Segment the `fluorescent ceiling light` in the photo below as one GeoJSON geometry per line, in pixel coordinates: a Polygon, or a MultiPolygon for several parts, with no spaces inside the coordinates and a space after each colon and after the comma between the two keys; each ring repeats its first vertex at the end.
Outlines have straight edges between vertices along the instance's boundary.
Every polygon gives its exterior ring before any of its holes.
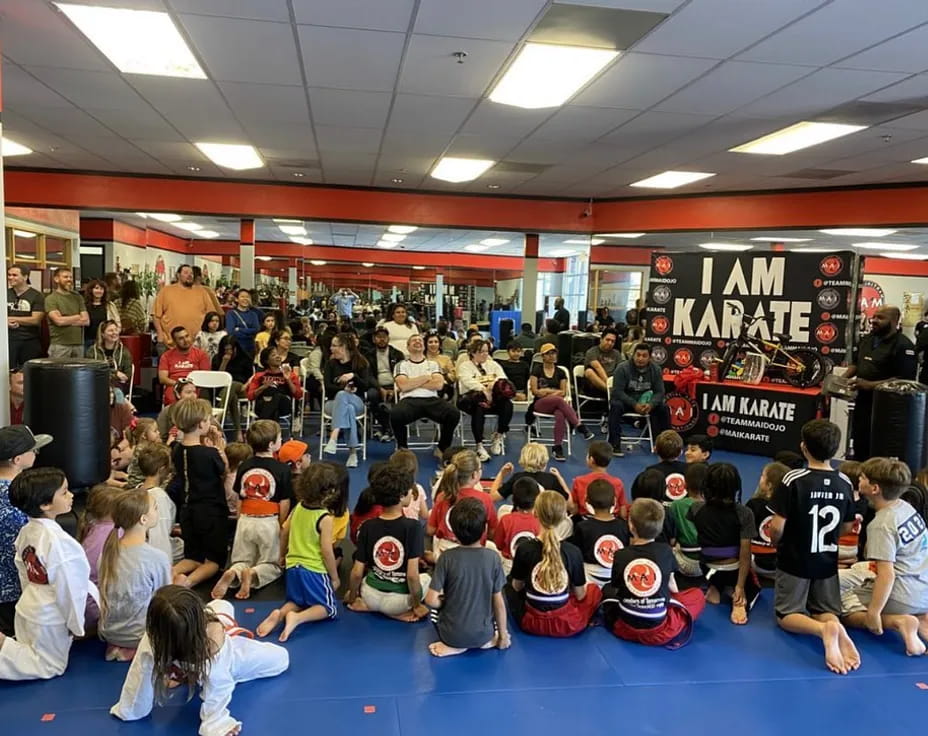
{"type": "Polygon", "coordinates": [[[382,240],[377,243],[378,247],[386,249],[391,249],[397,247],[398,244],[399,243],[385,240],[382,240]]]}
{"type": "Polygon", "coordinates": [[[211,230],[199,230],[195,232],[195,236],[199,238],[216,238],[221,234],[217,231],[211,230]]]}
{"type": "Polygon", "coordinates": [[[302,225],[304,221],[297,219],[279,219],[275,218],[272,222],[279,224],[297,224],[302,225]]]}
{"type": "Polygon", "coordinates": [[[851,244],[856,248],[871,250],[894,251],[902,252],[915,250],[920,246],[912,244],[905,244],[881,242],[862,242],[851,244]]]}
{"type": "Polygon", "coordinates": [[[635,182],[629,185],[634,187],[668,189],[675,188],[707,178],[714,176],[714,173],[673,171],[666,171],[662,173],[646,179],[635,182]]]}
{"type": "Polygon", "coordinates": [[[292,236],[298,236],[302,237],[307,235],[307,232],[304,226],[300,224],[301,225],[279,225],[278,227],[282,233],[292,236]]]}
{"type": "Polygon", "coordinates": [[[16,255],[17,259],[30,260],[36,260],[36,255],[32,254],[17,253],[16,255]]]}
{"type": "Polygon", "coordinates": [[[168,14],[161,12],[60,3],[55,4],[121,72],[125,73],[206,79],[206,75],[202,69],[168,14]]]}
{"type": "Polygon", "coordinates": [[[312,245],[314,241],[310,238],[306,237],[290,237],[290,240],[295,243],[305,246],[312,245]]]}
{"type": "Polygon", "coordinates": [[[406,235],[399,234],[393,233],[386,233],[381,236],[382,241],[383,240],[398,243],[405,239],[406,235]]]}
{"type": "Polygon", "coordinates": [[[5,137],[0,140],[0,152],[4,158],[7,157],[30,154],[33,150],[24,145],[15,142],[5,137]]]}
{"type": "Polygon", "coordinates": [[[322,266],[326,265],[327,262],[324,260],[310,260],[310,264],[317,266],[322,266]]]}
{"type": "Polygon", "coordinates": [[[243,170],[263,167],[264,163],[254,147],[250,145],[201,142],[194,143],[198,149],[218,166],[235,170],[243,170]]]}
{"type": "Polygon", "coordinates": [[[605,242],[605,240],[598,238],[592,238],[590,239],[571,239],[563,241],[566,244],[589,245],[599,245],[605,242]]]}
{"type": "Polygon", "coordinates": [[[835,252],[834,248],[818,248],[810,247],[808,248],[799,248],[791,249],[790,252],[801,253],[833,253],[835,252]]]}
{"type": "Polygon", "coordinates": [[[203,226],[199,224],[194,222],[179,221],[177,222],[172,222],[172,226],[193,232],[195,232],[203,229],[203,226]]]}
{"type": "Polygon", "coordinates": [[[35,233],[22,230],[14,229],[13,232],[14,236],[27,239],[35,238],[38,235],[35,233]]]}
{"type": "Polygon", "coordinates": [[[928,254],[905,253],[891,252],[885,252],[878,254],[882,257],[895,259],[919,261],[928,260],[928,254]]]}
{"type": "Polygon", "coordinates": [[[894,234],[898,231],[894,229],[853,228],[840,228],[838,229],[824,229],[819,231],[825,234],[839,236],[864,237],[883,237],[894,234]]]}
{"type": "Polygon", "coordinates": [[[488,239],[481,240],[480,244],[486,245],[491,247],[505,244],[511,241],[507,239],[495,238],[486,238],[488,239]]]}
{"type": "Polygon", "coordinates": [[[808,242],[812,240],[811,238],[802,238],[780,237],[756,237],[751,239],[752,241],[759,242],[782,243],[795,243],[808,242]]]}
{"type": "Polygon", "coordinates": [[[144,218],[151,218],[162,222],[169,223],[177,222],[183,219],[181,215],[168,213],[151,213],[137,212],[136,214],[144,218]]]}
{"type": "Polygon", "coordinates": [[[599,234],[595,237],[606,238],[615,238],[636,239],[642,237],[647,233],[640,232],[636,233],[632,232],[633,233],[607,233],[599,234]]]}
{"type": "Polygon", "coordinates": [[[558,250],[553,250],[549,253],[549,257],[562,258],[571,256],[576,255],[576,250],[570,249],[556,249],[558,250]]]}
{"type": "Polygon", "coordinates": [[[707,242],[707,243],[698,244],[700,248],[713,251],[745,251],[753,249],[754,246],[745,244],[739,244],[719,242],[707,242]]]}
{"type": "Polygon", "coordinates": [[[605,66],[619,55],[618,50],[535,43],[526,43],[490,94],[489,99],[494,102],[531,109],[554,107],[562,105],[605,66]]]}
{"type": "Polygon", "coordinates": [[[431,177],[450,182],[456,183],[474,180],[480,176],[496,163],[494,160],[453,157],[446,156],[439,161],[430,173],[431,177]]]}
{"type": "Polygon", "coordinates": [[[919,164],[923,165],[928,164],[928,157],[924,157],[926,158],[922,158],[911,161],[911,163],[915,164],[919,164]]]}
{"type": "Polygon", "coordinates": [[[731,152],[776,155],[782,155],[823,143],[864,129],[869,126],[804,121],[728,150],[731,152]]]}
{"type": "Polygon", "coordinates": [[[375,264],[371,262],[364,262],[361,264],[363,267],[370,268],[374,267],[375,264]]]}
{"type": "Polygon", "coordinates": [[[257,256],[256,255],[255,260],[264,261],[268,261],[272,260],[272,257],[268,256],[257,256]]]}
{"type": "Polygon", "coordinates": [[[426,267],[424,266],[419,265],[416,265],[412,266],[413,271],[414,270],[425,270],[426,267]]]}
{"type": "Polygon", "coordinates": [[[387,228],[388,232],[393,233],[405,235],[414,232],[419,228],[416,226],[412,226],[392,225],[387,228]]]}
{"type": "Polygon", "coordinates": [[[472,244],[464,246],[463,250],[476,253],[481,252],[488,250],[490,246],[479,244],[472,244]]]}

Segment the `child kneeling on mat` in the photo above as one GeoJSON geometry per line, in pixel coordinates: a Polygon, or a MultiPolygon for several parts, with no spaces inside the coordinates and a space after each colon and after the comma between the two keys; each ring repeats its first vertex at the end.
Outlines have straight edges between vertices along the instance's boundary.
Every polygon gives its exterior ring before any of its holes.
{"type": "Polygon", "coordinates": [[[616,552],[613,561],[612,581],[603,588],[603,612],[607,627],[619,638],[648,645],[660,645],[676,649],[688,642],[692,632],[692,625],[705,606],[705,597],[697,587],[678,593],[674,575],[676,564],[672,550],[668,544],[654,541],[663,529],[665,511],[661,503],[652,499],[637,499],[632,504],[629,516],[629,526],[632,537],[630,546],[616,552]]]}
{"type": "Polygon", "coordinates": [[[586,574],[580,549],[571,544],[561,544],[556,528],[566,520],[567,505],[564,497],[553,491],[542,491],[534,503],[534,512],[541,526],[540,540],[527,540],[518,546],[513,562],[510,581],[505,590],[509,610],[524,632],[557,637],[572,636],[584,630],[600,604],[601,591],[595,584],[586,582],[586,574]]]}
{"type": "Polygon", "coordinates": [[[160,704],[166,700],[170,689],[186,684],[189,689],[188,701],[198,686],[201,699],[199,735],[204,736],[225,736],[239,733],[243,724],[231,716],[228,707],[236,684],[280,674],[289,668],[289,656],[287,650],[277,645],[253,640],[251,633],[235,624],[233,604],[215,599],[205,606],[197,594],[181,586],[169,585],[157,590],[148,608],[145,633],[127,674],[118,703],[109,710],[111,714],[124,721],[139,720],[149,715],[156,700],[160,704]]]}

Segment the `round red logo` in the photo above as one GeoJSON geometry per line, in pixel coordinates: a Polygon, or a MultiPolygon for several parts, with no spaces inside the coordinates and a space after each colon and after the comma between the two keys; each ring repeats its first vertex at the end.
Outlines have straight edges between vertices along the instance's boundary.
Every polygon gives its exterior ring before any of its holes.
{"type": "Polygon", "coordinates": [[[827,277],[833,277],[841,273],[843,269],[843,261],[839,256],[831,255],[823,259],[820,264],[820,270],[823,275],[827,277]]]}
{"type": "Polygon", "coordinates": [[[820,352],[822,355],[826,355],[830,353],[830,348],[827,346],[823,346],[820,348],[820,352]]]}
{"type": "Polygon", "coordinates": [[[719,432],[719,427],[716,425],[712,425],[707,427],[706,434],[710,437],[714,437],[718,436],[719,432]]]}
{"type": "Polygon", "coordinates": [[[399,568],[403,562],[403,545],[399,540],[391,536],[386,536],[379,539],[374,545],[373,554],[378,567],[386,571],[393,571],[399,568]]]}
{"type": "Polygon", "coordinates": [[[690,366],[693,362],[693,353],[687,348],[679,348],[674,354],[674,361],[678,367],[683,368],[690,366]]]}
{"type": "Polygon", "coordinates": [[[662,335],[666,333],[670,326],[669,320],[664,316],[660,315],[653,318],[651,322],[651,326],[654,333],[658,335],[662,335]]]}
{"type": "Polygon", "coordinates": [[[627,588],[635,595],[641,597],[647,597],[659,590],[662,580],[661,570],[652,560],[645,558],[637,558],[627,565],[623,575],[627,588]]]}
{"type": "Polygon", "coordinates": [[[709,424],[715,425],[720,422],[720,418],[717,413],[713,413],[708,416],[707,420],[709,424]]]}
{"type": "Polygon", "coordinates": [[[880,285],[875,282],[866,279],[861,285],[859,292],[859,311],[861,316],[868,323],[878,309],[884,306],[885,299],[885,295],[880,285]]]}
{"type": "Polygon", "coordinates": [[[674,473],[667,476],[665,486],[665,493],[668,499],[672,501],[680,499],[686,495],[686,485],[684,476],[678,473],[674,473]]]}
{"type": "Polygon", "coordinates": [[[838,331],[835,325],[830,322],[825,322],[818,326],[815,331],[815,336],[818,341],[823,344],[831,344],[838,336],[838,331]]]}
{"type": "Polygon", "coordinates": [[[607,534],[596,540],[593,551],[594,557],[601,566],[611,568],[612,566],[615,553],[623,548],[623,544],[616,536],[607,534]]]}
{"type": "Polygon", "coordinates": [[[655,269],[662,277],[672,272],[674,264],[671,256],[661,255],[655,259],[654,264],[655,269]]]}
{"type": "Polygon", "coordinates": [[[690,430],[696,425],[698,417],[698,407],[689,397],[678,393],[670,393],[666,399],[666,403],[670,417],[673,429],[680,433],[684,433],[690,430]]]}

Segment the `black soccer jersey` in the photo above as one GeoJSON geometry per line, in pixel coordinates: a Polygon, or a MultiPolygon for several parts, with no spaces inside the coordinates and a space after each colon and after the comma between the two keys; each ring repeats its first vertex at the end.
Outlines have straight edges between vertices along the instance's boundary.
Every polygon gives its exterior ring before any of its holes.
{"type": "Polygon", "coordinates": [[[846,476],[835,470],[826,471],[804,468],[791,471],[785,476],[770,501],[769,509],[786,519],[782,536],[778,545],[778,569],[801,578],[812,579],[824,579],[837,574],[838,544],[842,523],[855,520],[851,481],[846,476]]]}
{"type": "Polygon", "coordinates": [[[666,616],[670,596],[669,583],[671,575],[677,568],[670,546],[657,541],[641,545],[632,545],[616,552],[614,556],[611,587],[608,592],[617,599],[616,612],[621,619],[635,628],[652,628],[660,624],[666,616]]]}

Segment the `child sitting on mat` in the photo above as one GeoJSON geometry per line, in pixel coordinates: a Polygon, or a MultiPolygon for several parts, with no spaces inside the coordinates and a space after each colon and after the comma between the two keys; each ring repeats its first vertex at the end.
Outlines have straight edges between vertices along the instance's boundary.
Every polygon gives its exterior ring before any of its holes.
{"type": "Polygon", "coordinates": [[[198,687],[201,699],[199,734],[203,736],[226,736],[240,733],[243,723],[231,716],[228,707],[236,684],[256,679],[277,676],[289,668],[289,656],[287,650],[277,645],[255,641],[248,631],[236,625],[232,603],[215,600],[204,606],[197,594],[180,586],[168,585],[157,591],[148,607],[144,634],[126,677],[118,703],[109,710],[111,714],[124,721],[140,720],[150,715],[154,702],[165,703],[172,688],[187,684],[190,698],[198,687]]]}
{"type": "Polygon", "coordinates": [[[161,550],[172,563],[183,558],[183,541],[172,534],[176,520],[176,506],[164,489],[165,482],[170,472],[171,456],[169,448],[160,443],[149,445],[140,452],[138,460],[144,479],[139,487],[146,491],[155,501],[158,511],[158,521],[148,532],[148,542],[154,547],[161,550]]]}
{"type": "Polygon", "coordinates": [[[541,526],[540,539],[528,540],[519,545],[513,560],[510,582],[504,590],[510,613],[524,631],[538,635],[558,637],[570,637],[584,630],[600,604],[601,591],[594,583],[587,583],[582,554],[573,544],[561,544],[557,530],[566,518],[566,500],[555,491],[542,491],[535,501],[534,512],[541,526]]]}
{"type": "Polygon", "coordinates": [[[630,539],[628,526],[626,521],[613,515],[615,500],[614,487],[606,479],[599,479],[592,482],[585,491],[586,499],[584,504],[593,509],[593,515],[580,517],[575,521],[573,537],[569,540],[580,549],[583,559],[587,582],[595,585],[600,588],[611,579],[613,557],[617,551],[628,546],[630,539]]]}
{"type": "MultiPolygon", "coordinates": [[[[520,471],[513,473],[514,467],[512,463],[508,462],[503,465],[495,477],[490,489],[490,496],[494,502],[505,501],[511,496],[514,483],[521,477],[529,477],[535,480],[543,490],[552,490],[569,496],[569,489],[565,488],[564,482],[560,475],[546,469],[549,459],[549,455],[547,447],[536,442],[528,442],[521,449],[519,459],[520,471]]],[[[501,513],[506,507],[501,507],[501,513]]]]}
{"type": "Polygon", "coordinates": [[[702,434],[695,434],[686,438],[685,443],[684,455],[686,464],[701,463],[707,464],[710,462],[714,444],[712,439],[702,434]]]}
{"type": "Polygon", "coordinates": [[[613,455],[613,447],[606,441],[594,441],[589,444],[587,452],[586,461],[589,473],[575,477],[572,484],[568,508],[570,514],[590,514],[594,513],[592,506],[587,503],[587,490],[590,484],[598,480],[604,480],[611,484],[614,489],[614,515],[626,518],[628,507],[623,483],[620,478],[608,474],[608,467],[613,455]]]}
{"type": "Polygon", "coordinates": [[[762,471],[756,492],[746,505],[754,517],[756,532],[751,544],[752,554],[752,567],[757,574],[766,578],[775,578],[776,566],[776,547],[771,541],[769,533],[769,524],[773,517],[773,513],[769,510],[768,505],[774,492],[790,469],[784,463],[774,462],[766,465],[762,471]]]}
{"type": "MultiPolygon", "coordinates": [[[[683,498],[686,493],[685,479],[686,463],[679,459],[683,449],[683,439],[675,430],[664,430],[656,437],[654,450],[662,461],[646,468],[650,470],[655,470],[663,474],[665,487],[663,498],[660,499],[665,506],[669,506],[673,501],[683,498]]],[[[637,498],[641,496],[633,490],[633,497],[637,498]]]]}
{"type": "Polygon", "coordinates": [[[514,483],[512,495],[513,508],[511,513],[503,515],[499,520],[494,537],[494,542],[500,555],[504,572],[508,576],[511,570],[513,558],[519,545],[528,539],[536,539],[542,530],[533,512],[534,503],[541,489],[536,481],[529,477],[521,477],[514,483]]]}
{"type": "Polygon", "coordinates": [[[139,454],[144,448],[153,443],[161,444],[161,436],[155,419],[143,417],[138,419],[136,424],[131,430],[127,431],[126,436],[133,448],[133,454],[127,469],[127,477],[126,486],[130,488],[138,486],[144,478],[139,468],[138,463],[139,454]]]}
{"type": "Polygon", "coordinates": [[[699,577],[703,574],[700,565],[700,548],[696,526],[687,516],[694,503],[704,501],[705,484],[709,466],[702,462],[687,463],[685,478],[687,497],[673,501],[667,511],[668,526],[672,531],[672,545],[679,572],[686,577],[699,577]]]}
{"type": "Polygon", "coordinates": [[[507,613],[502,591],[505,581],[499,556],[495,551],[483,548],[481,540],[487,526],[486,506],[476,498],[461,498],[451,508],[449,513],[451,530],[459,544],[445,551],[436,564],[424,603],[432,609],[431,617],[437,628],[439,640],[429,645],[429,652],[436,657],[454,656],[470,649],[510,648],[511,641],[507,625],[507,613]]]}
{"type": "Polygon", "coordinates": [[[389,464],[411,475],[412,481],[411,491],[412,495],[410,504],[403,507],[403,514],[408,518],[427,521],[429,516],[429,509],[424,489],[416,480],[418,473],[418,461],[415,453],[407,449],[398,449],[389,458],[389,464]]]}
{"type": "Polygon", "coordinates": [[[838,544],[838,561],[839,569],[848,568],[858,562],[863,546],[861,542],[866,540],[866,534],[862,534],[864,519],[871,520],[874,513],[870,507],[866,498],[861,496],[859,489],[859,481],[861,469],[861,463],[853,461],[841,462],[838,469],[850,480],[853,489],[852,493],[854,502],[855,520],[853,526],[848,532],[841,535],[838,544]]]}
{"type": "Polygon", "coordinates": [[[377,474],[388,465],[386,461],[372,462],[368,469],[367,477],[368,485],[362,490],[350,515],[350,541],[356,546],[360,527],[368,520],[379,516],[384,508],[378,503],[373,490],[373,481],[377,474]]]}

